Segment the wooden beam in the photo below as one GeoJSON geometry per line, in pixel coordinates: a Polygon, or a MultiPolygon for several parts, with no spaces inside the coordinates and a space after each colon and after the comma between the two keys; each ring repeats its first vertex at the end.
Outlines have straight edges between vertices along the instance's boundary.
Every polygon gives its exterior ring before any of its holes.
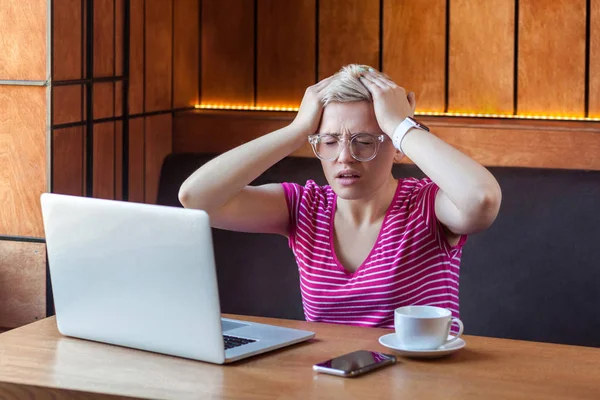
{"type": "MultiPolygon", "coordinates": [[[[544,121],[499,119],[432,117],[420,117],[421,121],[430,127],[433,133],[462,151],[483,165],[490,166],[552,168],[595,170],[600,170],[600,124],[591,122],[544,121]]],[[[197,152],[220,153],[282,127],[291,122],[295,114],[282,112],[206,111],[178,113],[174,119],[173,152],[197,152]]],[[[293,155],[298,156],[313,156],[308,143],[293,155]]]]}

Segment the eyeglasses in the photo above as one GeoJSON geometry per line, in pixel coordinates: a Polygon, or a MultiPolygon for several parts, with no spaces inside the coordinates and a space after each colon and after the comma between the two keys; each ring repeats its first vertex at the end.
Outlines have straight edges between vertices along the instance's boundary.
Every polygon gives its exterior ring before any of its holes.
{"type": "Polygon", "coordinates": [[[381,143],[384,141],[385,135],[373,135],[365,133],[360,133],[352,135],[349,140],[338,134],[316,134],[308,136],[308,140],[311,145],[316,156],[320,159],[326,161],[332,161],[339,157],[344,146],[349,145],[351,156],[358,161],[363,162],[370,161],[376,156],[381,143]]]}

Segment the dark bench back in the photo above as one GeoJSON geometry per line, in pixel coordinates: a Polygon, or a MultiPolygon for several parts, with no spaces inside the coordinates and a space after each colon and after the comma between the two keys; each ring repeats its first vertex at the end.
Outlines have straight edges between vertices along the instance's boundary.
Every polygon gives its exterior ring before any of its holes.
{"type": "MultiPolygon", "coordinates": [[[[461,316],[468,334],[591,346],[600,346],[600,172],[497,167],[490,169],[502,187],[503,201],[499,217],[491,228],[482,233],[470,236],[463,252],[460,281],[461,316]]],[[[297,266],[285,238],[274,235],[238,233],[213,229],[215,254],[223,312],[297,319],[304,319],[299,288],[297,266]]],[[[164,161],[159,187],[158,204],[181,207],[177,197],[180,184],[197,168],[214,156],[205,154],[172,154],[164,161]]],[[[326,184],[318,159],[288,157],[272,167],[252,184],[261,184],[287,181],[304,184],[309,178],[321,184],[326,184]]],[[[393,172],[396,177],[423,176],[419,169],[411,165],[395,165],[393,172]]]]}

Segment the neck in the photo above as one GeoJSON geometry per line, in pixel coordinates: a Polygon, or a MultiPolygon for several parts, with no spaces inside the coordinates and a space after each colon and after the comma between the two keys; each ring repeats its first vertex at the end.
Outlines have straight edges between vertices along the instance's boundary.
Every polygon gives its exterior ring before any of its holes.
{"type": "Polygon", "coordinates": [[[398,183],[390,173],[390,178],[379,189],[368,196],[360,199],[352,200],[343,199],[338,197],[336,207],[336,213],[349,223],[357,227],[373,224],[380,221],[384,218],[387,211],[393,199],[398,183]]]}

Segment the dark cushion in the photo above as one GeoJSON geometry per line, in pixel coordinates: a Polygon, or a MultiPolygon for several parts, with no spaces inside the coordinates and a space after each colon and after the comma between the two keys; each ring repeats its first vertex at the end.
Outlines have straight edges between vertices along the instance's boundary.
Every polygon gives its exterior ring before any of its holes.
{"type": "MultiPolygon", "coordinates": [[[[493,226],[484,232],[470,236],[463,252],[460,281],[460,296],[461,314],[467,334],[592,346],[600,346],[600,193],[600,172],[498,167],[490,169],[501,185],[503,200],[499,216],[493,226]]],[[[285,238],[275,235],[238,233],[214,229],[214,243],[222,307],[223,312],[297,319],[304,319],[296,263],[285,238]]],[[[207,154],[171,154],[164,162],[159,185],[158,204],[181,207],[177,197],[180,185],[192,172],[214,156],[207,154]]],[[[304,184],[309,178],[325,185],[320,163],[317,159],[288,157],[270,168],[252,184],[261,184],[286,181],[304,184]]],[[[416,166],[403,164],[392,167],[395,177],[424,176],[416,166]]]]}

